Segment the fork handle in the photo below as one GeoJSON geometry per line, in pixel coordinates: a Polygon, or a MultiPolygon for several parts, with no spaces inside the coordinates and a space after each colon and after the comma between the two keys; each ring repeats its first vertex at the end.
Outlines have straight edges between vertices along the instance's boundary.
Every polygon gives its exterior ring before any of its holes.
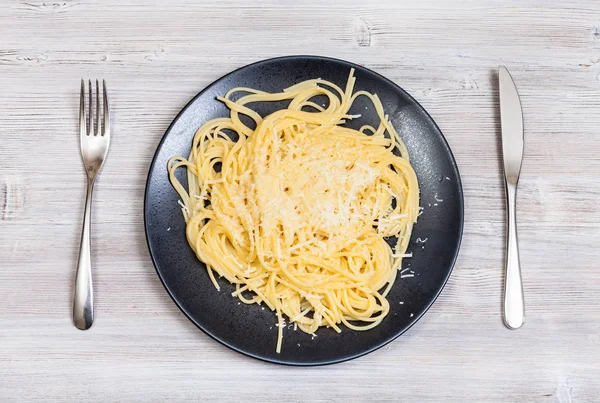
{"type": "Polygon", "coordinates": [[[76,327],[81,330],[87,330],[92,326],[94,317],[93,294],[93,286],[92,281],[90,248],[91,213],[92,197],[94,182],[93,180],[88,180],[83,225],[75,286],[73,309],[73,321],[76,327]]]}

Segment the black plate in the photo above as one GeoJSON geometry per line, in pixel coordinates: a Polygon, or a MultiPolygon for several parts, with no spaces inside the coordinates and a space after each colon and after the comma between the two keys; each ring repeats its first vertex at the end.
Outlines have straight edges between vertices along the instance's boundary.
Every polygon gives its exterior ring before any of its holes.
{"type": "MultiPolygon", "coordinates": [[[[201,92],[180,112],[166,132],[158,147],[149,172],[145,196],[145,228],[150,253],[160,279],[175,302],[190,320],[210,336],[233,349],[250,356],[272,362],[296,365],[314,365],[334,363],[364,355],[390,342],[412,326],[432,304],[447,281],[458,253],[463,228],[463,197],[459,174],[450,149],[438,127],[422,107],[407,93],[388,79],[361,66],[337,59],[308,56],[293,56],[266,60],[243,67],[217,80],[201,92]],[[299,330],[285,329],[281,355],[275,352],[277,333],[275,313],[258,305],[246,305],[231,296],[233,286],[221,279],[221,292],[214,288],[203,265],[191,250],[185,238],[185,226],[178,202],[178,196],[169,183],[166,167],[168,159],[173,156],[188,155],[194,133],[201,124],[210,119],[227,115],[228,109],[214,98],[237,86],[251,87],[276,92],[300,81],[320,77],[344,87],[351,67],[356,70],[356,90],[364,89],[378,94],[392,122],[405,142],[420,183],[422,213],[414,229],[408,251],[414,254],[413,259],[405,259],[403,267],[414,271],[414,276],[397,280],[388,297],[392,310],[379,326],[369,331],[357,332],[343,328],[341,335],[328,328],[319,329],[315,339],[299,330]]],[[[365,110],[366,103],[358,103],[350,113],[361,113],[365,119],[374,119],[372,108],[365,110]]],[[[266,107],[259,112],[269,112],[266,107]]]]}

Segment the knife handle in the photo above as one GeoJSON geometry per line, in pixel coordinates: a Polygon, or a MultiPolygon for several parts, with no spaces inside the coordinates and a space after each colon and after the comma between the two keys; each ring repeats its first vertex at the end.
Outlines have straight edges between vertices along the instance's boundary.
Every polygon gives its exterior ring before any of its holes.
{"type": "Polygon", "coordinates": [[[517,329],[521,327],[524,321],[525,311],[521,272],[518,245],[516,215],[516,201],[517,181],[507,179],[506,184],[508,225],[507,232],[507,254],[505,278],[504,303],[504,323],[510,329],[517,329]]]}

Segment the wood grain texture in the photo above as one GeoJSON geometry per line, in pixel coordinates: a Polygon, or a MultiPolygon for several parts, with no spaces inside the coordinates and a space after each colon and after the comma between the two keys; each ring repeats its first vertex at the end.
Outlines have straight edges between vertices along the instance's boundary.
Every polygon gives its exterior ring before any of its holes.
{"type": "Polygon", "coordinates": [[[122,402],[243,400],[248,401],[296,401],[593,402],[600,396],[600,248],[600,208],[600,6],[596,0],[516,0],[346,1],[343,6],[320,1],[121,1],[117,0],[40,2],[8,0],[0,3],[0,401],[122,402]],[[148,255],[143,228],[142,203],[146,174],[155,148],[172,119],[195,93],[223,74],[253,61],[287,54],[319,54],[355,61],[389,77],[408,91],[431,113],[450,143],[461,170],[465,193],[466,217],[462,251],[450,281],[431,310],[401,338],[371,355],[335,366],[303,369],[266,364],[229,351],[197,330],[176,308],[159,282],[148,255]],[[79,77],[104,77],[109,85],[114,119],[111,151],[96,188],[92,232],[97,321],[89,332],[80,332],[72,326],[70,313],[85,189],[77,133],[79,77]],[[525,157],[518,199],[518,218],[527,313],[526,325],[516,332],[504,329],[500,316],[505,218],[499,142],[498,93],[494,72],[500,63],[510,68],[522,97],[526,130],[525,157]]]}

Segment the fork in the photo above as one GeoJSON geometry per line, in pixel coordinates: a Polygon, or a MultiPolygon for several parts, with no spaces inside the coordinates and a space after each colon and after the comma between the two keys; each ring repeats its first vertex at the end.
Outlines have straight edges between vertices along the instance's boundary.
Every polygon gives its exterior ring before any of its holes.
{"type": "Polygon", "coordinates": [[[81,81],[79,125],[80,123],[80,146],[83,163],[87,178],[87,187],[82,234],[75,286],[73,309],[73,321],[76,327],[81,330],[87,330],[92,326],[94,318],[93,289],[91,268],[90,243],[92,197],[95,180],[107,156],[110,140],[110,118],[108,100],[105,81],[102,79],[103,106],[100,108],[100,90],[98,80],[96,80],[96,125],[94,125],[93,96],[92,83],[89,79],[89,107],[87,123],[85,109],[85,87],[84,80],[81,81]],[[101,122],[101,109],[102,111],[102,125],[101,122]]]}

